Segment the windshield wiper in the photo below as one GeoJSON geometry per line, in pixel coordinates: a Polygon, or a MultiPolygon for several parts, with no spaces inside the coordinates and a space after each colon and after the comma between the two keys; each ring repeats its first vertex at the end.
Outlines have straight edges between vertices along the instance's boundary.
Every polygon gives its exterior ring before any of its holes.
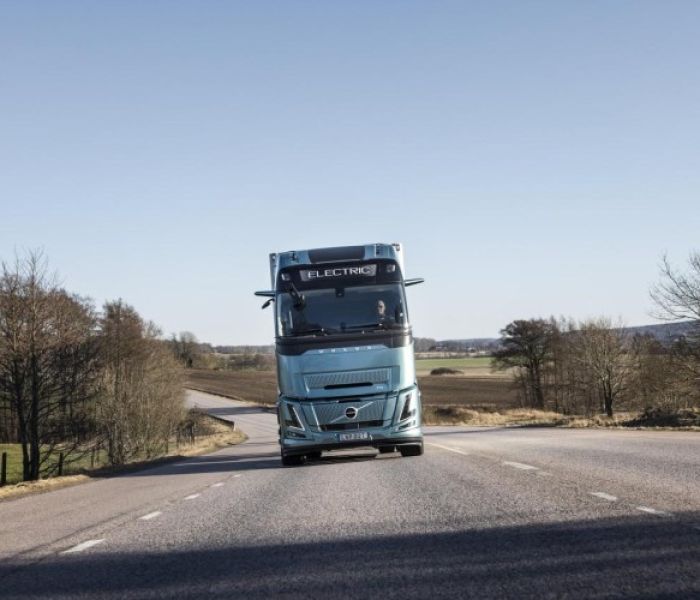
{"type": "Polygon", "coordinates": [[[295,336],[314,335],[328,335],[334,332],[334,330],[326,328],[321,327],[319,328],[307,328],[299,330],[293,330],[292,334],[295,336]]]}
{"type": "Polygon", "coordinates": [[[390,325],[385,323],[369,323],[371,324],[366,324],[345,326],[343,329],[346,330],[354,330],[375,329],[386,329],[390,328],[390,325]]]}

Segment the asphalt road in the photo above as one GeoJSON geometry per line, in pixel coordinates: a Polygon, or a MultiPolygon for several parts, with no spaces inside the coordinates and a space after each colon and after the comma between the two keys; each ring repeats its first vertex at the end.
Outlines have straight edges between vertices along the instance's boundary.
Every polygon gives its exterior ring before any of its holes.
{"type": "Polygon", "coordinates": [[[234,422],[250,436],[246,443],[209,455],[0,504],[0,598],[302,598],[577,597],[700,597],[700,435],[692,433],[546,429],[441,427],[427,428],[425,456],[409,458],[363,451],[328,456],[299,468],[280,467],[274,416],[259,409],[191,391],[189,401],[234,422]]]}

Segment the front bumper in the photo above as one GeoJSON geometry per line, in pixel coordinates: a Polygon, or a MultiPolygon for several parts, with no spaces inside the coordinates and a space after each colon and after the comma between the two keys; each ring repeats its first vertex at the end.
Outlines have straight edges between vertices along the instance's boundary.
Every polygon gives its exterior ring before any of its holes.
{"type": "Polygon", "coordinates": [[[280,441],[282,454],[287,457],[321,451],[362,447],[384,448],[422,443],[420,392],[416,385],[392,394],[388,394],[381,403],[375,398],[359,397],[355,399],[304,401],[281,396],[278,405],[278,416],[280,424],[280,441]],[[358,407],[350,409],[367,416],[363,422],[355,422],[354,415],[347,418],[341,416],[346,407],[358,407]],[[366,439],[354,440],[343,439],[349,433],[357,433],[367,436],[366,439]]]}
{"type": "Polygon", "coordinates": [[[329,440],[325,441],[317,440],[284,440],[281,451],[284,456],[289,456],[307,454],[313,452],[369,447],[375,448],[390,447],[421,444],[423,441],[423,437],[419,427],[412,430],[410,435],[403,435],[399,437],[387,437],[371,436],[370,440],[347,441],[329,440]]]}

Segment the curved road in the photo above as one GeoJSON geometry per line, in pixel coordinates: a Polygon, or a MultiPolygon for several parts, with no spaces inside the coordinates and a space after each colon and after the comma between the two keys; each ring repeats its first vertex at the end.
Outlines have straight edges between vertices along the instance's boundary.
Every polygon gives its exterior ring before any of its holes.
{"type": "Polygon", "coordinates": [[[188,401],[235,423],[250,436],[246,443],[207,455],[35,496],[0,503],[0,598],[298,598],[579,597],[688,597],[700,595],[700,435],[695,433],[511,428],[427,427],[425,456],[410,458],[364,451],[332,455],[298,468],[280,467],[274,414],[200,392],[188,392],[188,401]]]}

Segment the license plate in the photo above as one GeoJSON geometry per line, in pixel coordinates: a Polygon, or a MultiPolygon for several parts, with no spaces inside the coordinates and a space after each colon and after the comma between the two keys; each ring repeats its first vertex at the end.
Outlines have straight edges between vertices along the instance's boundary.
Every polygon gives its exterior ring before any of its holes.
{"type": "Polygon", "coordinates": [[[352,433],[343,433],[339,434],[339,441],[343,442],[344,441],[370,440],[370,435],[366,432],[354,432],[352,433]]]}

